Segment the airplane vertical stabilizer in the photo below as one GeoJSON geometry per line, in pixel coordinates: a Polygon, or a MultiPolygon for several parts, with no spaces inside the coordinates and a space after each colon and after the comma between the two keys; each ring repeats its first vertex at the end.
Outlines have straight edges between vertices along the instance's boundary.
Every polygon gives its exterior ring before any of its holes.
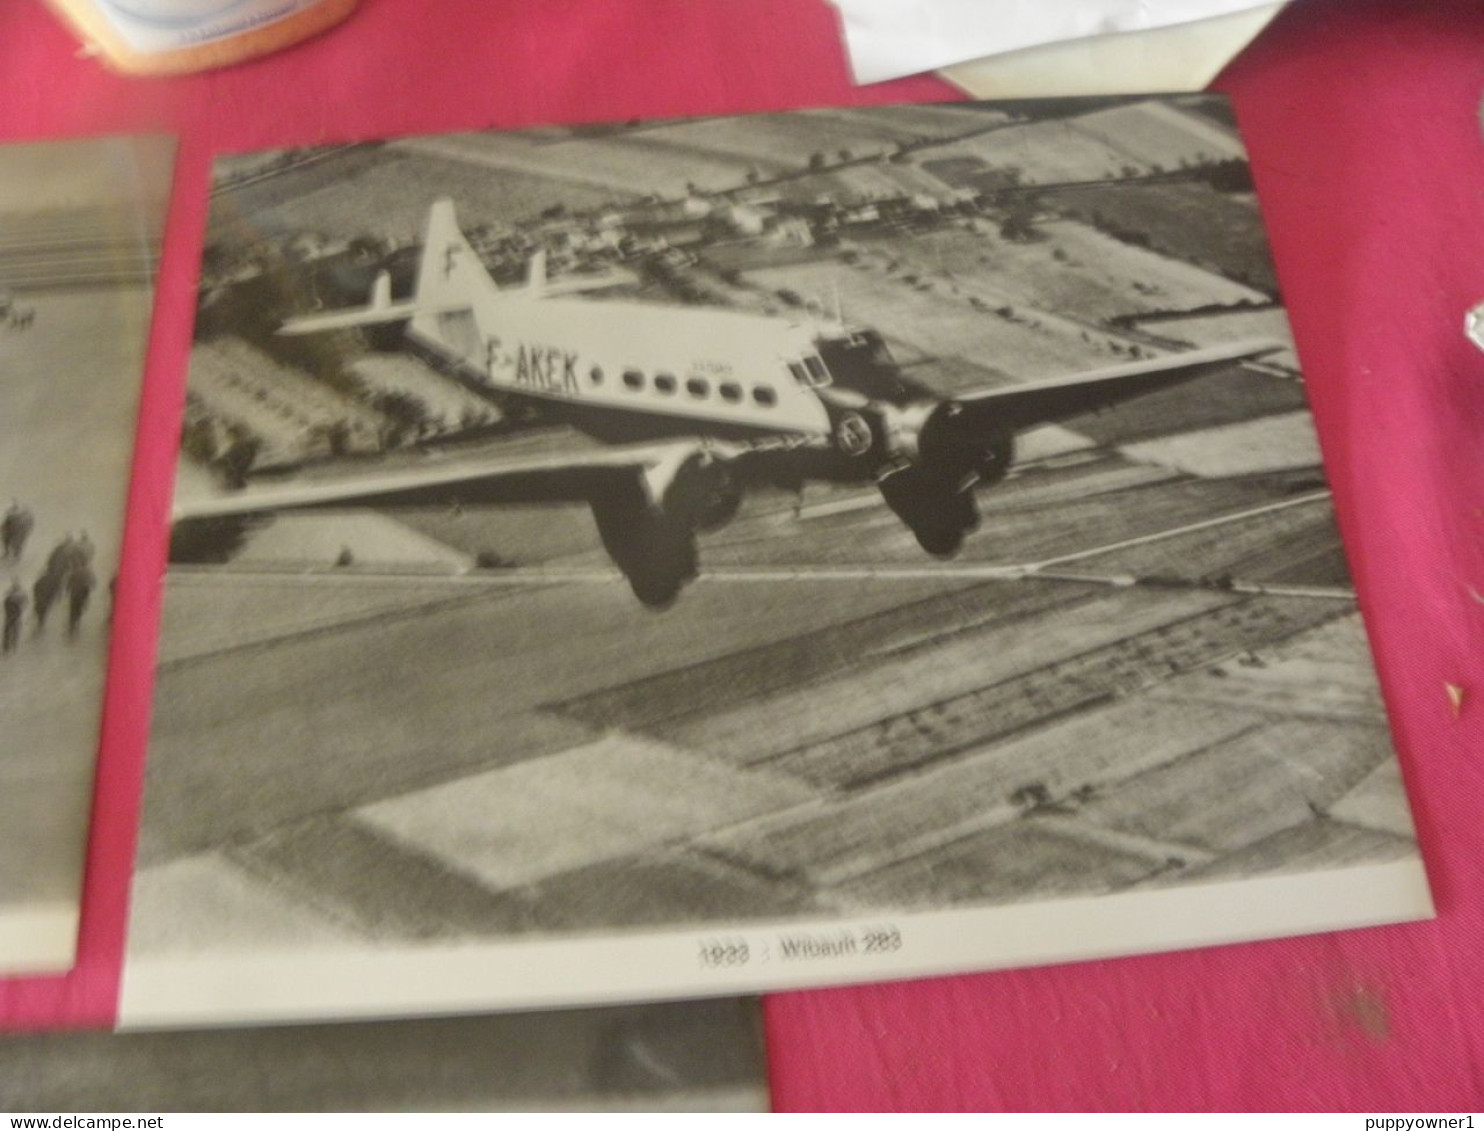
{"type": "MultiPolygon", "coordinates": [[[[497,293],[498,289],[459,227],[453,201],[441,198],[431,206],[418,273],[415,303],[417,310],[409,327],[416,336],[462,353],[475,343],[450,339],[450,333],[458,333],[449,322],[450,314],[469,309],[477,315],[481,297],[497,293]]],[[[467,323],[470,317],[464,314],[462,321],[467,323]]],[[[475,327],[462,327],[464,333],[475,327]]]]}
{"type": "Polygon", "coordinates": [[[459,227],[452,202],[444,198],[431,206],[417,278],[416,292],[410,301],[393,301],[390,275],[384,271],[376,277],[367,306],[306,315],[287,320],[278,332],[286,335],[304,334],[406,321],[409,333],[447,358],[461,363],[482,364],[491,330],[484,324],[489,320],[491,303],[501,292],[459,227]]]}

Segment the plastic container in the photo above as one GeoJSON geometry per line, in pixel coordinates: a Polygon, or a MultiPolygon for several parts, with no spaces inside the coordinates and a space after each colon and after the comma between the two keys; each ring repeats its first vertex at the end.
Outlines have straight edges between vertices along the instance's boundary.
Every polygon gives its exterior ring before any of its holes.
{"type": "Polygon", "coordinates": [[[360,0],[47,0],[90,46],[94,46],[109,65],[120,72],[145,75],[177,74],[225,66],[287,47],[337,24],[353,12],[360,0]]]}

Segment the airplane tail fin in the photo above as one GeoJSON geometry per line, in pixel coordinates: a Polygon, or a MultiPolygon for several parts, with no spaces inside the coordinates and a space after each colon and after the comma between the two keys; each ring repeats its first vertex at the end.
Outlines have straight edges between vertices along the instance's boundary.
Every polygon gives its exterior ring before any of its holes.
{"type": "Polygon", "coordinates": [[[475,295],[485,288],[494,289],[489,275],[458,225],[453,201],[446,198],[437,200],[430,208],[418,272],[415,300],[418,305],[438,309],[451,309],[471,306],[475,295]]]}
{"type": "Polygon", "coordinates": [[[498,288],[460,228],[452,200],[443,197],[430,206],[418,271],[414,301],[416,308],[409,327],[409,334],[445,354],[466,359],[472,359],[479,351],[478,315],[475,311],[478,297],[498,294],[498,288]]]}
{"type": "Polygon", "coordinates": [[[278,330],[279,334],[300,334],[394,322],[407,322],[410,335],[442,353],[464,361],[476,359],[482,347],[480,322],[489,299],[499,295],[504,302],[559,296],[634,283],[634,275],[616,270],[602,276],[548,279],[546,253],[538,250],[529,263],[525,287],[501,291],[460,229],[452,200],[440,199],[430,207],[412,300],[393,302],[390,277],[384,271],[376,278],[369,305],[290,319],[278,330]]]}
{"type": "Polygon", "coordinates": [[[379,272],[373,287],[369,305],[290,319],[277,332],[290,335],[397,322],[411,322],[411,331],[427,339],[441,340],[441,322],[449,315],[470,310],[478,293],[497,289],[459,227],[452,202],[443,198],[431,206],[413,299],[394,303],[389,273],[379,272]]]}

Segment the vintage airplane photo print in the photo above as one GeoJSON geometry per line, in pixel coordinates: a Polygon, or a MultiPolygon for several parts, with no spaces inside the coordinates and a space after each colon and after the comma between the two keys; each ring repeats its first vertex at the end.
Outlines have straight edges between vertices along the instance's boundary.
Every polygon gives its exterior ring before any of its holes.
{"type": "Polygon", "coordinates": [[[1427,889],[1244,151],[1223,99],[1188,97],[868,108],[456,135],[223,158],[217,166],[189,383],[123,1015],[135,1024],[715,992],[1073,958],[1426,916],[1427,889]]]}

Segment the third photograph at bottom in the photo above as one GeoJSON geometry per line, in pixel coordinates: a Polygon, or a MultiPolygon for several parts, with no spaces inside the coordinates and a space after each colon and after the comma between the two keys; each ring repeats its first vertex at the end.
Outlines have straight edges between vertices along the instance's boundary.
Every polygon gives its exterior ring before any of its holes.
{"type": "Polygon", "coordinates": [[[119,1034],[88,1032],[0,1036],[0,1112],[159,1112],[768,1111],[769,1101],[758,1003],[750,998],[566,1011],[281,1027],[119,1034]]]}

